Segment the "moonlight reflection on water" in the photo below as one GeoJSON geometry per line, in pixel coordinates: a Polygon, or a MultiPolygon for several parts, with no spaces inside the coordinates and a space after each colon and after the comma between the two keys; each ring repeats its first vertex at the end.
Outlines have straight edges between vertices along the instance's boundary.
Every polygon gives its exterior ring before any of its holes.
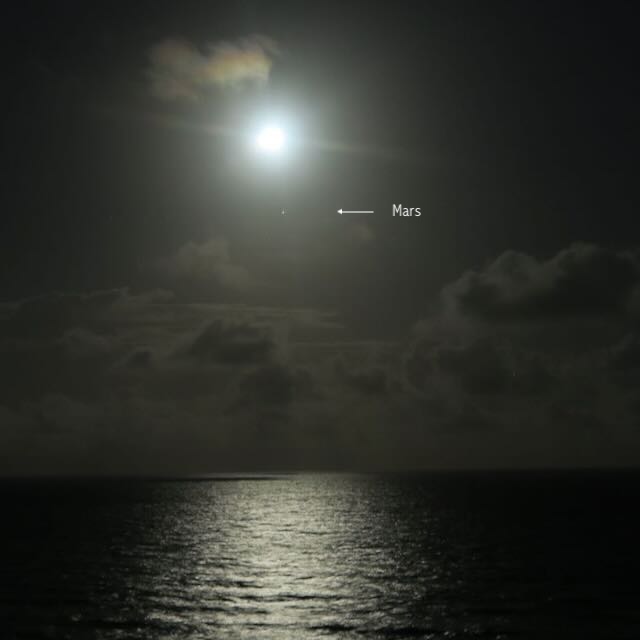
{"type": "Polygon", "coordinates": [[[640,566],[635,531],[619,516],[632,488],[638,495],[638,478],[553,476],[518,474],[435,474],[403,477],[304,475],[261,481],[246,478],[228,482],[50,481],[49,487],[37,482],[4,482],[0,487],[12,528],[4,531],[4,544],[10,551],[0,594],[13,636],[124,638],[241,638],[276,639],[421,637],[426,638],[505,637],[513,633],[538,633],[565,638],[631,637],[640,628],[638,592],[631,580],[640,566]],[[597,487],[604,499],[596,519],[582,503],[597,487]]]}

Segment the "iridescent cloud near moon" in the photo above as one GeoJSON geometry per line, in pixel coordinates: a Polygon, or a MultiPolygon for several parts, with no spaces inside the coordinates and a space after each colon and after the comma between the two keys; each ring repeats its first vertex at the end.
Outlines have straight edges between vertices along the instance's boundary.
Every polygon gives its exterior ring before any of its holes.
{"type": "Polygon", "coordinates": [[[207,46],[202,50],[188,40],[169,38],[158,43],[150,49],[148,75],[151,82],[151,92],[155,97],[165,100],[196,100],[211,87],[227,87],[245,83],[265,84],[268,80],[274,57],[278,51],[276,43],[266,36],[251,36],[237,41],[227,41],[207,46]]]}

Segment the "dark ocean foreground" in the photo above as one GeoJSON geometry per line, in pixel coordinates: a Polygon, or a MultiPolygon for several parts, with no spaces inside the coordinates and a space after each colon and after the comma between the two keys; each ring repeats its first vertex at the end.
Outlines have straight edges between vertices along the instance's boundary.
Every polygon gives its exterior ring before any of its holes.
{"type": "Polygon", "coordinates": [[[2,503],[1,638],[197,638],[298,640],[325,638],[480,638],[640,639],[640,474],[629,472],[502,473],[444,473],[404,476],[299,475],[261,481],[252,478],[232,481],[50,480],[3,480],[0,485],[2,503]]]}

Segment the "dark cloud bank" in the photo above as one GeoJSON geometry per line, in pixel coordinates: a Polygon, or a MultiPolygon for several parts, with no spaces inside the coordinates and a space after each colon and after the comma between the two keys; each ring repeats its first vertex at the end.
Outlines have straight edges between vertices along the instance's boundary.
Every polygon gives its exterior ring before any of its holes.
{"type": "Polygon", "coordinates": [[[122,289],[84,293],[56,292],[0,305],[0,469],[4,474],[53,473],[193,473],[235,469],[488,467],[579,465],[631,465],[640,462],[640,405],[635,393],[640,377],[640,262],[636,251],[616,251],[577,243],[544,260],[508,250],[483,268],[467,272],[443,288],[431,311],[394,342],[358,342],[335,315],[318,309],[258,305],[251,293],[260,287],[252,273],[232,261],[227,244],[218,238],[202,245],[190,244],[150,268],[164,287],[145,291],[122,289]],[[189,278],[210,283],[221,302],[177,296],[171,289],[173,281],[189,278]]]}

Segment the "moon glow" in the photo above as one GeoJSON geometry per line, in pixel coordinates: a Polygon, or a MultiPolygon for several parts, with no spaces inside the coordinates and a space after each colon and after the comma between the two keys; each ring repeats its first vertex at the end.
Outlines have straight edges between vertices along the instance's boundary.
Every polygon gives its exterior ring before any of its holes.
{"type": "Polygon", "coordinates": [[[285,135],[283,130],[277,126],[268,126],[260,130],[256,138],[256,147],[261,151],[269,153],[277,153],[282,150],[285,142],[285,135]]]}

